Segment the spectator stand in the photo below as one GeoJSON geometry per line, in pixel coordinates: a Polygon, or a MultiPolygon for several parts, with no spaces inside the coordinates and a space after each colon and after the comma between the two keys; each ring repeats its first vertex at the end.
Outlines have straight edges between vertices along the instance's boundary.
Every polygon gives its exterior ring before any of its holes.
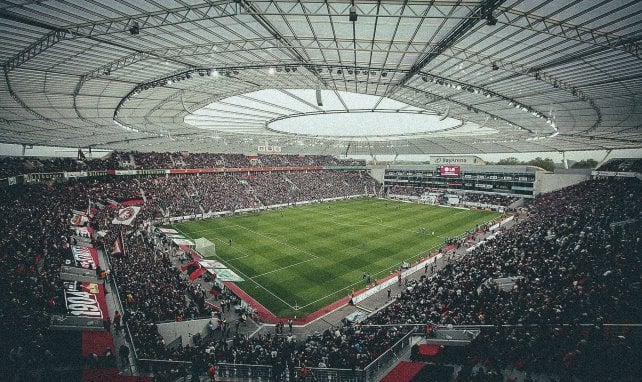
{"type": "MultiPolygon", "coordinates": [[[[463,372],[460,379],[468,380],[479,371],[478,365],[490,365],[489,372],[520,367],[530,371],[547,370],[565,378],[576,376],[590,381],[641,375],[639,364],[631,357],[640,353],[639,308],[639,242],[642,232],[639,224],[617,224],[612,228],[611,223],[640,221],[640,181],[633,179],[611,179],[585,183],[557,192],[536,197],[512,230],[502,230],[500,235],[474,249],[471,256],[456,256],[428,283],[421,280],[402,290],[392,304],[366,318],[365,323],[396,325],[387,330],[377,330],[360,327],[342,327],[327,333],[291,345],[284,336],[234,336],[227,350],[217,341],[194,347],[171,350],[163,347],[154,324],[164,318],[190,317],[200,309],[190,295],[194,293],[166,254],[158,249],[144,229],[127,229],[122,242],[137,255],[113,259],[113,277],[122,289],[126,314],[140,358],[154,357],[187,360],[210,357],[212,346],[217,361],[241,364],[256,363],[270,366],[271,350],[282,351],[291,371],[295,361],[307,360],[312,365],[323,363],[333,368],[361,370],[407,333],[396,329],[397,324],[432,321],[439,325],[477,325],[482,330],[465,355],[475,362],[471,372],[463,372]],[[486,279],[518,277],[511,291],[499,291],[481,286],[486,279]],[[322,350],[337,342],[337,352],[322,350]]],[[[71,208],[81,210],[89,193],[97,200],[128,200],[142,188],[153,195],[133,223],[155,216],[154,209],[161,205],[177,211],[195,210],[195,205],[184,197],[185,178],[139,177],[140,185],[127,180],[113,178],[78,180],[57,184],[53,182],[3,188],[0,241],[11,255],[0,258],[4,267],[13,270],[2,275],[9,287],[2,300],[6,313],[2,331],[23,335],[28,341],[10,337],[5,354],[25,365],[33,365],[42,348],[27,344],[38,344],[49,324],[39,320],[62,306],[56,296],[62,285],[58,276],[64,259],[64,248],[69,245],[68,221],[71,208]],[[19,349],[18,344],[26,344],[30,349],[19,349]],[[15,323],[12,317],[25,318],[15,323]]],[[[98,208],[93,222],[98,230],[109,225],[113,214],[106,208],[98,208]]],[[[100,241],[111,244],[113,231],[100,241]]],[[[292,177],[296,182],[310,179],[306,176],[292,177]]],[[[316,194],[305,191],[303,198],[316,194]]]]}

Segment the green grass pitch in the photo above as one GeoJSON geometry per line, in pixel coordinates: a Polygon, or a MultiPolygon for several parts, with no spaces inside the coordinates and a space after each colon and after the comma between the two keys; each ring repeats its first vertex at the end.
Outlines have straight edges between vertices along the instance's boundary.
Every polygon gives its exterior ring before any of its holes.
{"type": "Polygon", "coordinates": [[[180,223],[174,227],[192,239],[204,237],[216,244],[216,258],[245,279],[239,286],[276,315],[284,317],[304,316],[357,290],[365,286],[362,273],[369,272],[374,280],[388,275],[405,261],[412,262],[439,248],[445,238],[457,236],[483,223],[496,218],[500,214],[484,211],[457,209],[376,199],[356,199],[301,206],[246,215],[180,223]],[[425,227],[425,235],[419,231],[425,227]]]}

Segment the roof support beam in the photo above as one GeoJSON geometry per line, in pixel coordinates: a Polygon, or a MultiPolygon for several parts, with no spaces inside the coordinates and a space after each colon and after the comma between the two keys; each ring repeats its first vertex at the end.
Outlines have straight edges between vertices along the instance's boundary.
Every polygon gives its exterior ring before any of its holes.
{"type": "MultiPolygon", "coordinates": [[[[233,16],[238,13],[235,0],[225,0],[212,2],[197,6],[189,6],[130,16],[108,19],[96,22],[66,26],[61,28],[20,16],[4,10],[0,10],[0,17],[17,22],[35,26],[52,31],[33,43],[10,59],[4,64],[10,71],[23,64],[59,42],[63,40],[75,38],[91,38],[114,33],[129,33],[129,29],[136,24],[140,29],[161,27],[167,25],[172,25],[223,17],[233,16]]],[[[106,42],[101,40],[97,41],[106,42]]]]}
{"type": "Polygon", "coordinates": [[[395,86],[390,89],[389,93],[393,93],[406,84],[411,78],[422,70],[434,59],[443,53],[444,51],[453,46],[462,38],[479,22],[481,18],[493,14],[491,13],[506,0],[484,0],[481,5],[471,11],[468,18],[463,20],[447,35],[434,46],[417,62],[413,65],[409,71],[395,86]]]}
{"type": "Polygon", "coordinates": [[[591,44],[606,48],[624,51],[631,54],[637,58],[642,60],[642,49],[640,49],[640,42],[632,39],[613,34],[550,19],[545,17],[535,15],[509,7],[498,7],[499,15],[499,21],[515,27],[521,28],[539,33],[547,34],[572,40],[591,44]],[[519,19],[525,19],[527,26],[520,26],[519,19]]]}

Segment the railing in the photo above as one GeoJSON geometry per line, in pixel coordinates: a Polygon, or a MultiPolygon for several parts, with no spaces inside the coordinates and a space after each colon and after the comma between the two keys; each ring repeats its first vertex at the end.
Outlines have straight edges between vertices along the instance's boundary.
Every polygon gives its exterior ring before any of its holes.
{"type": "MultiPolygon", "coordinates": [[[[366,382],[374,380],[394,362],[398,360],[401,353],[412,344],[412,338],[416,333],[416,328],[414,328],[390,348],[373,361],[363,370],[358,369],[310,368],[310,380],[334,382],[366,382]]],[[[218,377],[226,379],[233,379],[239,381],[257,381],[284,380],[289,372],[286,368],[282,371],[283,375],[274,375],[275,371],[271,365],[260,365],[225,363],[216,363],[218,377]]],[[[176,372],[183,370],[191,370],[191,362],[149,359],[138,359],[139,373],[146,374],[172,370],[176,372]]],[[[299,370],[295,369],[291,372],[298,377],[299,370]]]]}
{"type": "MultiPolygon", "coordinates": [[[[127,340],[130,346],[133,356],[135,364],[138,357],[136,347],[136,345],[133,340],[132,334],[127,321],[124,321],[124,330],[127,336],[127,340]]],[[[124,312],[124,306],[120,295],[119,290],[115,277],[110,277],[108,281],[112,287],[112,290],[115,291],[118,303],[118,306],[121,312],[124,312]]],[[[111,257],[108,250],[103,245],[102,251],[107,262],[107,269],[112,269],[111,262],[111,257]]]]}
{"type": "Polygon", "coordinates": [[[364,370],[341,369],[325,368],[310,368],[310,374],[314,377],[310,378],[313,381],[343,382],[366,382],[369,380],[366,379],[364,370]]]}
{"type": "Polygon", "coordinates": [[[219,377],[224,378],[233,378],[240,381],[268,381],[272,380],[272,372],[273,374],[272,366],[268,365],[231,364],[227,363],[217,363],[217,372],[219,377]]]}
{"type": "Polygon", "coordinates": [[[377,375],[390,366],[391,362],[399,360],[399,354],[403,352],[405,348],[411,345],[413,337],[418,329],[415,327],[386,351],[364,368],[363,373],[363,379],[359,381],[372,381],[376,380],[377,375]]]}
{"type": "Polygon", "coordinates": [[[138,369],[140,374],[148,374],[157,372],[161,371],[178,370],[184,369],[185,370],[191,370],[192,362],[186,361],[157,360],[155,359],[138,359],[138,369]]]}
{"type": "MultiPolygon", "coordinates": [[[[281,380],[286,380],[288,372],[296,376],[297,380],[299,372],[298,368],[290,371],[286,369],[283,370],[281,375],[274,375],[275,371],[272,366],[266,365],[232,364],[224,363],[217,363],[217,373],[220,378],[230,378],[241,381],[258,381],[281,380]]],[[[309,368],[310,373],[309,380],[335,382],[367,382],[364,370],[341,369],[329,368],[309,368]]]]}

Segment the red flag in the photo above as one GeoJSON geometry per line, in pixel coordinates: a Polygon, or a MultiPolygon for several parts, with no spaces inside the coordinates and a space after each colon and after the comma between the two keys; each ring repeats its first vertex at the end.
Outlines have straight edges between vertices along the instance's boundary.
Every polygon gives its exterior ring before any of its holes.
{"type": "Polygon", "coordinates": [[[197,261],[193,261],[191,262],[181,266],[181,271],[185,271],[186,270],[190,267],[200,267],[200,265],[197,261]]]}
{"type": "Polygon", "coordinates": [[[204,268],[200,268],[194,271],[189,275],[189,279],[192,281],[193,281],[206,272],[206,269],[204,268]]]}

